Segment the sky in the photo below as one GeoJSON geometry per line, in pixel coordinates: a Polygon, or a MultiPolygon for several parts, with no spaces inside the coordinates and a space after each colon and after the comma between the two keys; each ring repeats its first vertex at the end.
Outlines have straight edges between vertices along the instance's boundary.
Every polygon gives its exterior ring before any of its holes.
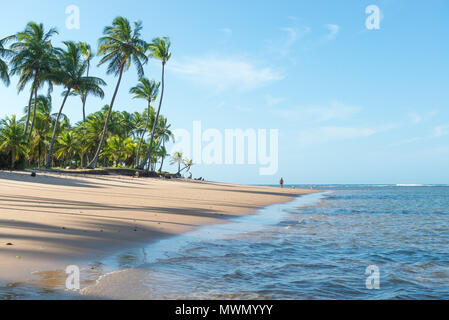
{"type": "MultiPolygon", "coordinates": [[[[29,21],[43,22],[46,28],[55,27],[60,31],[52,43],[63,47],[62,40],[86,41],[95,48],[104,28],[117,16],[125,16],[131,21],[143,21],[143,38],[149,41],[154,37],[169,36],[172,42],[172,59],[167,63],[166,88],[162,110],[174,129],[186,131],[194,135],[194,121],[201,121],[202,130],[225,136],[225,132],[232,129],[253,130],[258,133],[257,141],[266,141],[267,151],[271,141],[262,139],[259,130],[278,130],[278,168],[268,175],[261,174],[260,153],[256,155],[256,163],[246,160],[241,164],[205,164],[203,159],[194,159],[193,176],[210,180],[250,184],[276,184],[282,176],[287,184],[369,183],[416,184],[449,184],[449,2],[445,0],[420,1],[416,0],[279,1],[229,0],[225,1],[195,0],[190,1],[42,0],[1,1],[0,38],[21,31],[29,21]],[[74,5],[80,9],[80,29],[67,29],[66,7],[74,5]],[[379,29],[368,29],[366,7],[373,5],[380,9],[379,29]]],[[[27,91],[17,94],[17,79],[13,78],[10,88],[0,85],[0,118],[14,114],[21,115],[29,97],[27,91]]],[[[144,110],[145,102],[132,99],[128,92],[138,81],[135,69],[131,68],[124,76],[114,109],[131,112],[144,110]]],[[[110,102],[116,78],[106,75],[105,66],[95,67],[90,74],[102,77],[108,83],[104,99],[89,98],[86,111],[91,114],[110,102]]],[[[82,119],[80,100],[71,96],[64,109],[73,124],[82,119]]],[[[145,68],[145,76],[160,81],[161,67],[159,61],[151,61],[145,68]]],[[[58,109],[62,99],[58,87],[53,94],[53,109],[58,109]]]]}

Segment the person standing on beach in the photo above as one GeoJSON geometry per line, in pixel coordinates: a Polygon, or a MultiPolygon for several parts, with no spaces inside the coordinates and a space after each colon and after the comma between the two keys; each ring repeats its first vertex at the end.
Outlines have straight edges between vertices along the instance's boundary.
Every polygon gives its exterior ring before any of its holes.
{"type": "Polygon", "coordinates": [[[280,183],[281,188],[283,188],[284,182],[283,178],[281,176],[280,183]]]}

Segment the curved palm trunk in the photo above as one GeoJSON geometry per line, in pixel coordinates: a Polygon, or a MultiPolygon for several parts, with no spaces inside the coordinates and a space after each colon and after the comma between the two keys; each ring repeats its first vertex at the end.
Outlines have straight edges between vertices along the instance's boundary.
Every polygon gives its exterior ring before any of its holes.
{"type": "Polygon", "coordinates": [[[85,109],[86,101],[86,97],[82,97],[82,106],[83,118],[83,122],[85,122],[86,118],[85,109]]]}
{"type": "Polygon", "coordinates": [[[161,165],[159,171],[159,173],[162,173],[163,164],[164,164],[165,157],[162,157],[161,161],[161,165]]]}
{"type": "MultiPolygon", "coordinates": [[[[82,105],[83,117],[83,121],[84,123],[86,119],[85,108],[87,97],[87,93],[84,93],[84,96],[82,96],[82,105]]],[[[86,76],[89,77],[90,64],[88,61],[87,72],[86,76]]]]}
{"type": "Polygon", "coordinates": [[[150,104],[150,102],[148,102],[148,108],[146,125],[141,137],[138,148],[137,152],[136,167],[139,168],[140,164],[140,153],[142,142],[143,144],[144,137],[148,128],[149,124],[151,107],[150,104]]]}
{"type": "Polygon", "coordinates": [[[24,134],[26,135],[28,132],[29,123],[31,111],[31,105],[34,92],[34,85],[31,90],[28,106],[27,115],[26,123],[25,128],[24,134]]]}
{"type": "MultiPolygon", "coordinates": [[[[159,173],[162,173],[163,163],[164,165],[165,156],[162,156],[160,170],[159,168],[159,173]]],[[[165,147],[165,142],[163,142],[163,147],[165,147]]]]}
{"type": "Polygon", "coordinates": [[[158,111],[153,126],[149,148],[147,156],[145,160],[141,166],[139,166],[139,169],[143,169],[143,168],[148,161],[150,161],[151,158],[152,146],[155,134],[155,132],[159,117],[162,103],[164,94],[164,80],[165,62],[163,62],[162,65],[162,78],[161,83],[162,87],[161,91],[161,95],[159,103],[158,111]]]}
{"type": "Polygon", "coordinates": [[[28,137],[28,141],[30,141],[34,127],[36,115],[37,105],[37,87],[34,91],[34,99],[33,116],[28,137]]]}
{"type": "Polygon", "coordinates": [[[104,142],[112,110],[113,106],[121,81],[123,73],[124,65],[122,65],[120,71],[120,73],[118,81],[112,98],[107,117],[104,127],[100,143],[94,157],[90,163],[86,168],[93,169],[96,167],[98,161],[99,155],[102,149],[104,142]]]}
{"type": "Polygon", "coordinates": [[[50,168],[51,166],[52,153],[55,140],[57,131],[58,130],[59,120],[62,113],[63,108],[68,97],[70,93],[71,89],[68,89],[66,94],[63,100],[62,104],[58,113],[53,132],[53,134],[49,150],[47,157],[46,164],[45,163],[46,168],[50,168]]]}

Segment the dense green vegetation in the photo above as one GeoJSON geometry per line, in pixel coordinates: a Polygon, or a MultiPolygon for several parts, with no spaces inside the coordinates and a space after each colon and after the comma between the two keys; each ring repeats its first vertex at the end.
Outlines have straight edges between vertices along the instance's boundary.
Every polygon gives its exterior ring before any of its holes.
{"type": "MultiPolygon", "coordinates": [[[[126,18],[117,17],[110,26],[104,27],[103,36],[99,39],[98,54],[94,54],[89,43],[65,41],[63,48],[53,47],[52,40],[59,33],[53,28],[46,30],[43,24],[30,22],[23,31],[0,40],[0,85],[7,87],[16,76],[18,93],[28,90],[23,117],[10,116],[0,121],[0,168],[41,168],[62,167],[94,169],[98,166],[109,167],[136,168],[162,172],[165,158],[169,156],[165,146],[173,137],[167,118],[161,114],[164,90],[164,74],[165,66],[171,56],[169,38],[155,38],[150,43],[141,38],[142,22],[130,23],[126,18]],[[85,109],[87,100],[92,96],[103,98],[106,84],[100,77],[92,76],[91,62],[96,55],[100,58],[99,66],[106,65],[107,74],[115,76],[117,80],[110,103],[93,114],[86,115],[85,109]],[[118,112],[113,110],[116,97],[121,88],[122,79],[130,69],[132,64],[140,79],[136,86],[129,89],[130,99],[139,99],[146,104],[141,113],[118,112]],[[78,97],[83,120],[77,123],[71,123],[69,118],[63,113],[67,100],[78,97]],[[162,62],[161,82],[144,77],[145,66],[151,58],[162,62]],[[52,93],[55,86],[63,88],[63,95],[61,104],[55,107],[52,93]],[[158,109],[152,107],[159,97],[158,109]]],[[[171,160],[178,165],[178,174],[181,170],[181,163],[188,172],[192,164],[191,160],[183,159],[182,154],[175,154],[171,160]]]]}

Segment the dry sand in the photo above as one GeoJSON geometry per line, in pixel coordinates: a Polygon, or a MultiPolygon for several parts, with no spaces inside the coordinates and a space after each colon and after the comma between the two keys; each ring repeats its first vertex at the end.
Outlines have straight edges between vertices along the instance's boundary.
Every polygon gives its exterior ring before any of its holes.
{"type": "Polygon", "coordinates": [[[8,283],[17,282],[26,282],[32,277],[31,272],[35,271],[64,269],[67,265],[81,259],[95,259],[106,256],[122,249],[132,247],[167,236],[190,231],[201,225],[221,223],[230,217],[250,214],[259,208],[272,204],[286,202],[298,195],[315,192],[311,190],[296,190],[267,187],[247,186],[185,180],[165,180],[116,176],[76,176],[38,173],[37,177],[31,177],[29,173],[18,173],[0,172],[0,281],[8,283]]]}

